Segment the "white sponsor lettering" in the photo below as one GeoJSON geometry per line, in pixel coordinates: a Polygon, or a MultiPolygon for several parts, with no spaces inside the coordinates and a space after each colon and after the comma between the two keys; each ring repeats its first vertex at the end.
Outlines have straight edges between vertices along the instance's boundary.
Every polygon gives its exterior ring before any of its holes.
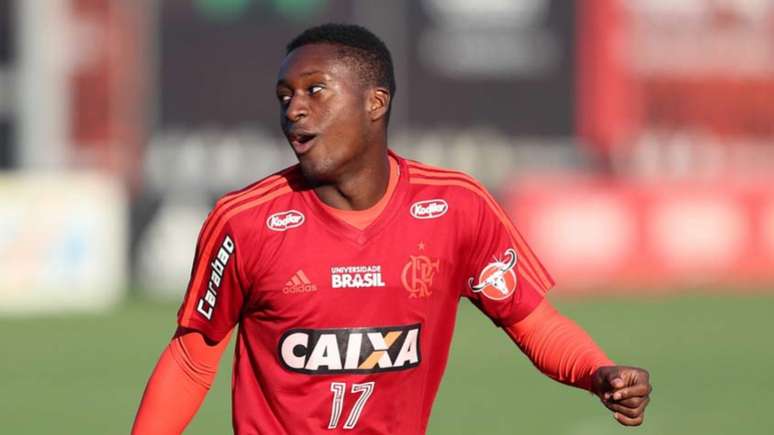
{"type": "Polygon", "coordinates": [[[301,212],[294,210],[286,211],[275,213],[268,217],[266,223],[268,228],[274,231],[285,231],[289,229],[301,226],[305,222],[305,217],[301,212]]]}
{"type": "Polygon", "coordinates": [[[312,371],[316,371],[321,367],[325,367],[330,370],[341,370],[341,359],[337,340],[335,334],[322,334],[318,340],[308,360],[305,369],[312,371]]]}
{"type": "Polygon", "coordinates": [[[418,329],[408,330],[406,339],[403,344],[398,355],[393,363],[396,366],[402,366],[408,364],[414,364],[418,362],[418,355],[416,347],[417,345],[417,339],[418,329]]]}
{"type": "MultiPolygon", "coordinates": [[[[388,347],[381,333],[377,332],[373,333],[368,333],[367,335],[369,340],[375,351],[386,351],[388,347]]],[[[389,356],[387,352],[383,352],[377,363],[378,367],[383,368],[388,368],[392,367],[392,363],[389,356]]]]}
{"type": "Polygon", "coordinates": [[[362,341],[362,334],[358,333],[351,333],[348,340],[347,347],[345,365],[344,364],[345,369],[357,369],[359,362],[361,345],[362,341]]]}
{"type": "Polygon", "coordinates": [[[437,218],[445,214],[448,210],[448,203],[442,199],[431,199],[433,200],[428,200],[416,202],[412,205],[410,211],[413,217],[420,219],[430,219],[437,218]]]}
{"type": "Polygon", "coordinates": [[[339,266],[331,268],[331,288],[358,288],[381,287],[387,286],[383,280],[380,265],[371,265],[369,266],[339,266]]]}
{"type": "Polygon", "coordinates": [[[222,246],[222,247],[226,252],[230,254],[234,251],[235,247],[234,243],[231,238],[227,236],[224,240],[222,246]]]}
{"type": "Polygon", "coordinates": [[[305,329],[287,331],[279,342],[279,357],[283,365],[289,370],[312,374],[325,374],[346,372],[351,373],[368,373],[381,371],[406,369],[417,366],[421,362],[419,340],[420,324],[380,328],[330,329],[319,330],[305,329]]]}
{"type": "Polygon", "coordinates": [[[211,306],[214,306],[216,302],[216,294],[212,291],[208,289],[203,299],[206,302],[211,306]]]}
{"type": "Polygon", "coordinates": [[[210,277],[207,290],[205,294],[199,301],[197,305],[197,311],[210,321],[217,301],[217,293],[222,282],[223,274],[231,256],[235,249],[234,241],[227,235],[226,235],[218,251],[210,264],[210,277]]]}
{"type": "Polygon", "coordinates": [[[202,315],[208,319],[211,319],[213,308],[211,305],[206,308],[205,307],[205,301],[204,299],[200,299],[197,306],[197,311],[202,314],[202,315]]]}
{"type": "Polygon", "coordinates": [[[362,273],[381,272],[381,265],[372,265],[370,266],[344,266],[332,267],[331,270],[332,273],[362,273]]]}
{"type": "Polygon", "coordinates": [[[306,356],[296,356],[293,350],[297,347],[300,347],[306,350],[309,338],[308,334],[301,332],[297,332],[287,336],[282,343],[281,352],[282,360],[290,367],[296,369],[304,369],[306,356]]]}

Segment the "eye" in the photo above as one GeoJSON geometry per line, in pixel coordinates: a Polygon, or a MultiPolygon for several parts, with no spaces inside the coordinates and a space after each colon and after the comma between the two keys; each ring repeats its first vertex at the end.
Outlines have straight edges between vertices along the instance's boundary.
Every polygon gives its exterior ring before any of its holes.
{"type": "Polygon", "coordinates": [[[309,89],[310,96],[318,93],[324,89],[323,86],[319,85],[312,85],[309,89]]]}
{"type": "Polygon", "coordinates": [[[286,94],[278,94],[277,97],[278,101],[282,104],[286,104],[290,102],[291,96],[286,94]]]}

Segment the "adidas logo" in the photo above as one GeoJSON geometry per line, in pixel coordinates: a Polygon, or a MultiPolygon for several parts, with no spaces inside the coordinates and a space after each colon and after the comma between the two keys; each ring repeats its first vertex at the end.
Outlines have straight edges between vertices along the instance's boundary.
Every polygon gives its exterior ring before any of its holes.
{"type": "Polygon", "coordinates": [[[317,291],[317,286],[311,282],[301,269],[292,276],[290,280],[286,282],[285,286],[282,290],[284,294],[311,292],[317,291]]]}

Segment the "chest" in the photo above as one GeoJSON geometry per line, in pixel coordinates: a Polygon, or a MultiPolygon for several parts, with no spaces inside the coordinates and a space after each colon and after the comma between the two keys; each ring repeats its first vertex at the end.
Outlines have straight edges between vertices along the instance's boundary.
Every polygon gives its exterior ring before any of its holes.
{"type": "Polygon", "coordinates": [[[252,314],[260,318],[296,325],[354,326],[378,323],[385,325],[424,321],[443,310],[456,305],[462,280],[459,266],[463,256],[459,248],[459,241],[452,227],[434,222],[398,218],[378,233],[359,240],[351,234],[344,235],[330,228],[310,222],[266,240],[263,264],[253,264],[253,282],[249,283],[252,314]]]}

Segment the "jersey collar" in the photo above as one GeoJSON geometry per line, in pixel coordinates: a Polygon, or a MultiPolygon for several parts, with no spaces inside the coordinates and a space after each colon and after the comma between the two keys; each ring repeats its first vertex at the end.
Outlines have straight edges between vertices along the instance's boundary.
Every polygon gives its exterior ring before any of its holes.
{"type": "Polygon", "coordinates": [[[398,182],[392,195],[384,209],[370,225],[361,230],[342,221],[326,210],[324,205],[313,189],[304,190],[301,195],[312,214],[330,231],[334,233],[337,237],[341,237],[358,245],[363,245],[376,236],[402,211],[407,197],[408,171],[405,159],[388,149],[388,153],[398,162],[398,182]]]}

